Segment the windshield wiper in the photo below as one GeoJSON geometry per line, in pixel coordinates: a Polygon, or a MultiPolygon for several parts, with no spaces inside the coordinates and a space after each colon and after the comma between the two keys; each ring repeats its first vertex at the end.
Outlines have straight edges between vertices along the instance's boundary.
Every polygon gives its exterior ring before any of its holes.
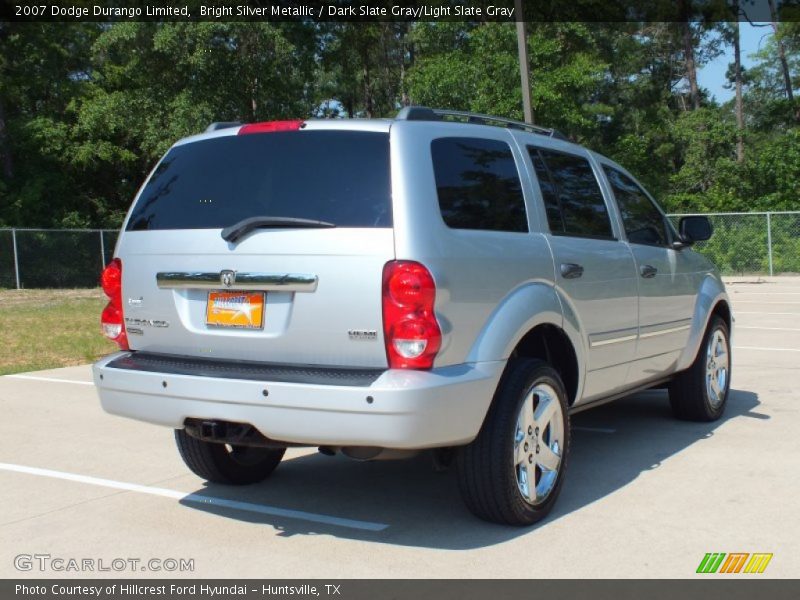
{"type": "Polygon", "coordinates": [[[228,227],[224,228],[221,232],[221,237],[225,240],[232,243],[235,242],[253,230],[263,228],[332,228],[337,226],[330,222],[300,218],[268,216],[257,216],[244,219],[228,227]]]}

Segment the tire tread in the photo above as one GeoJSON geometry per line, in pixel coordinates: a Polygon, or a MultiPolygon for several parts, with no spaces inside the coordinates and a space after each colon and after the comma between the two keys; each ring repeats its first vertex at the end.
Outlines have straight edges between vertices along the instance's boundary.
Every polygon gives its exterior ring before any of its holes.
{"type": "Polygon", "coordinates": [[[264,479],[272,473],[281,461],[285,450],[281,449],[270,450],[262,461],[256,464],[246,466],[235,463],[222,445],[204,441],[191,437],[184,430],[175,429],[175,441],[182,459],[188,468],[199,477],[211,482],[233,485],[239,485],[255,483],[264,479]]]}
{"type": "Polygon", "coordinates": [[[728,388],[730,388],[732,369],[732,350],[730,346],[730,337],[727,325],[720,317],[714,316],[710,321],[702,340],[697,356],[691,366],[677,375],[670,383],[668,388],[669,400],[674,416],[681,420],[700,422],[710,422],[718,419],[722,415],[727,399],[728,391],[719,410],[713,410],[707,401],[705,387],[705,354],[709,337],[718,327],[722,328],[728,342],[729,361],[728,374],[728,388]]]}
{"type": "Polygon", "coordinates": [[[478,517],[488,521],[511,525],[529,525],[543,518],[549,511],[558,494],[566,467],[569,449],[569,414],[564,410],[565,444],[559,481],[544,506],[537,509],[525,503],[519,495],[513,470],[505,464],[505,446],[508,434],[517,416],[516,409],[520,394],[535,380],[546,377],[554,383],[563,404],[566,397],[563,384],[557,372],[543,361],[531,359],[519,359],[510,364],[498,387],[486,418],[480,432],[473,442],[461,449],[456,460],[457,473],[460,491],[467,508],[478,517]]]}

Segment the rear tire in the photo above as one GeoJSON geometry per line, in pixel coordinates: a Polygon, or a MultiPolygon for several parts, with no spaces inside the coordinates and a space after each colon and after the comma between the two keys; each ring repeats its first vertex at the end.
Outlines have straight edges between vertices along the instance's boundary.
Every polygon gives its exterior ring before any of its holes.
{"type": "Polygon", "coordinates": [[[203,479],[216,483],[239,485],[251,484],[264,480],[276,469],[286,451],[283,447],[278,449],[247,446],[236,446],[199,440],[190,436],[183,429],[175,431],[175,439],[181,457],[190,470],[203,479]]]}
{"type": "Polygon", "coordinates": [[[481,519],[502,524],[530,525],[542,519],[550,512],[559,494],[565,473],[570,445],[570,426],[565,388],[558,373],[541,360],[523,359],[511,362],[497,390],[487,417],[476,439],[460,450],[456,462],[457,474],[462,497],[469,510],[481,519]]]}
{"type": "Polygon", "coordinates": [[[674,415],[681,420],[708,422],[718,420],[723,415],[729,393],[732,367],[729,329],[725,321],[717,316],[713,316],[705,333],[696,358],[690,367],[676,376],[669,386],[669,399],[674,415]]]}

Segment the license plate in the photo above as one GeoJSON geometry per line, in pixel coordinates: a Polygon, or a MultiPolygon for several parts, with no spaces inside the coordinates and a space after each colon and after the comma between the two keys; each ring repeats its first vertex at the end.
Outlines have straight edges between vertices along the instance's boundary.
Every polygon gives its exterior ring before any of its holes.
{"type": "Polygon", "coordinates": [[[263,328],[264,308],[264,302],[265,296],[264,292],[228,291],[210,291],[208,295],[206,314],[206,324],[213,327],[255,329],[263,328]]]}

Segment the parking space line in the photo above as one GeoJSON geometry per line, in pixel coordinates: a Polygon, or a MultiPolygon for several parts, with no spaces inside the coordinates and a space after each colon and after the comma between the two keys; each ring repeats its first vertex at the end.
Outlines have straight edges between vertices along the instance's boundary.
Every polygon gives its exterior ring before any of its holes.
{"type": "Polygon", "coordinates": [[[0,463],[0,470],[65,480],[97,486],[163,497],[208,506],[220,507],[272,516],[281,517],[353,529],[377,532],[388,528],[389,524],[349,519],[302,511],[202,495],[193,493],[188,494],[174,490],[124,482],[41,468],[5,463],[0,463]]]}
{"type": "Polygon", "coordinates": [[[772,327],[768,327],[746,326],[736,325],[735,328],[737,330],[741,329],[754,330],[765,330],[786,331],[800,331],[800,328],[794,328],[772,327]]]}
{"type": "Polygon", "coordinates": [[[755,350],[769,351],[790,352],[800,352],[800,349],[790,348],[761,347],[745,346],[734,346],[734,349],[755,350]]]}
{"type": "Polygon", "coordinates": [[[761,316],[776,315],[800,316],[800,313],[796,312],[773,312],[751,311],[742,311],[734,310],[734,316],[745,314],[750,315],[759,315],[761,316]]]}
{"type": "Polygon", "coordinates": [[[756,292],[735,290],[733,293],[736,294],[759,295],[767,295],[774,296],[779,295],[777,296],[784,295],[800,295],[800,291],[796,292],[756,292]]]}
{"type": "Polygon", "coordinates": [[[736,298],[733,301],[738,304],[747,303],[755,303],[767,305],[775,305],[779,304],[781,305],[796,304],[800,304],[800,301],[778,301],[770,302],[772,301],[754,300],[745,300],[736,298]]]}
{"type": "Polygon", "coordinates": [[[27,375],[17,374],[10,375],[6,375],[5,377],[9,378],[29,380],[40,381],[45,381],[61,383],[69,383],[81,385],[85,385],[94,386],[93,382],[80,381],[64,379],[44,377],[27,375]]]}

